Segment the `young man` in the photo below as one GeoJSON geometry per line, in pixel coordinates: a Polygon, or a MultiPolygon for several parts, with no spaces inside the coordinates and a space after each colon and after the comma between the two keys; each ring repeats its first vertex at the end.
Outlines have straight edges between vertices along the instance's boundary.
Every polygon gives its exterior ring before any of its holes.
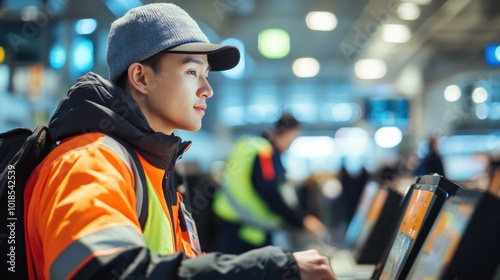
{"type": "Polygon", "coordinates": [[[240,138],[234,146],[226,164],[225,177],[220,191],[216,194],[213,205],[213,209],[216,215],[221,218],[222,224],[217,243],[217,250],[226,253],[237,254],[272,244],[272,232],[285,227],[299,229],[304,229],[318,237],[323,237],[326,233],[326,226],[312,215],[306,214],[300,209],[293,209],[287,205],[281,194],[281,186],[286,183],[286,172],[281,160],[282,154],[289,149],[292,143],[301,133],[301,126],[297,119],[290,113],[283,113],[270,130],[263,133],[262,137],[245,136],[240,138]]]}
{"type": "Polygon", "coordinates": [[[89,73],[80,78],[60,104],[49,124],[50,135],[60,143],[35,170],[28,181],[25,197],[25,223],[29,278],[36,279],[278,279],[300,275],[304,279],[335,279],[327,259],[313,251],[290,253],[274,247],[269,247],[237,256],[217,253],[203,254],[200,250],[190,219],[172,182],[174,164],[189,147],[189,142],[184,142],[172,133],[177,129],[199,130],[206,107],[206,100],[214,94],[206,78],[210,70],[222,70],[234,67],[240,58],[237,48],[210,44],[194,20],[183,10],[172,4],[158,3],[135,8],[113,23],[109,35],[107,57],[111,82],[93,73],[89,73]],[[129,153],[127,146],[132,147],[134,154],[129,153]],[[138,157],[139,165],[135,164],[134,155],[138,157]],[[143,215],[146,210],[147,218],[144,223],[143,215]]]}

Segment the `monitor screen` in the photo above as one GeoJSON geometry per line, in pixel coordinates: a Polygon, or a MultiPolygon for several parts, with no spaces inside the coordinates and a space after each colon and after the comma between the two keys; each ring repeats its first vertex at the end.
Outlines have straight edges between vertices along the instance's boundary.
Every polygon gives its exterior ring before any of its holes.
{"type": "Polygon", "coordinates": [[[360,234],[363,224],[374,199],[380,186],[376,182],[372,181],[368,181],[364,188],[362,193],[354,215],[348,227],[346,234],[344,243],[348,246],[354,245],[360,234]]]}
{"type": "Polygon", "coordinates": [[[412,192],[410,200],[405,210],[395,239],[392,245],[381,275],[380,279],[397,279],[413,245],[420,231],[423,222],[426,216],[432,202],[434,195],[433,191],[422,189],[416,189],[412,192]]]}
{"type": "Polygon", "coordinates": [[[406,131],[409,123],[410,113],[410,101],[405,98],[396,98],[376,97],[367,99],[366,104],[366,121],[376,127],[393,126],[399,127],[401,130],[406,131]]]}
{"type": "Polygon", "coordinates": [[[355,248],[362,248],[365,244],[370,233],[374,225],[378,219],[383,207],[389,193],[389,190],[386,188],[379,188],[367,212],[366,218],[363,223],[360,230],[359,235],[356,241],[355,248]]]}
{"type": "Polygon", "coordinates": [[[398,219],[403,200],[403,195],[392,186],[384,184],[380,187],[375,196],[368,212],[357,239],[352,252],[358,264],[377,264],[382,260],[384,252],[392,242],[392,237],[393,233],[398,227],[398,219]]]}
{"type": "Polygon", "coordinates": [[[496,166],[495,167],[491,167],[491,178],[488,187],[488,191],[500,197],[500,167],[496,166]]]}
{"type": "Polygon", "coordinates": [[[444,206],[430,232],[422,248],[419,253],[410,273],[410,279],[439,279],[442,271],[444,267],[448,266],[453,256],[468,223],[475,208],[470,203],[464,202],[459,202],[452,200],[447,200],[444,206]]]}

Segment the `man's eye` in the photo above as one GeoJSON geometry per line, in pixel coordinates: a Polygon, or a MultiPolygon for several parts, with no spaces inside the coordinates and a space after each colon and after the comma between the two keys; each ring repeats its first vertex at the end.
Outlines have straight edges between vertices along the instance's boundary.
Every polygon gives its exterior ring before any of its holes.
{"type": "Polygon", "coordinates": [[[196,76],[196,71],[194,70],[190,70],[189,69],[188,74],[196,76]]]}

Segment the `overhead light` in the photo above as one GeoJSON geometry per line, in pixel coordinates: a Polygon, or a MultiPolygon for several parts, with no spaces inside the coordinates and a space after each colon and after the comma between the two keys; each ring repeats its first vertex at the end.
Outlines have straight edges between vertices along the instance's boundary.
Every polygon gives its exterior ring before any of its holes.
{"type": "Polygon", "coordinates": [[[358,107],[360,106],[355,103],[338,103],[333,106],[331,110],[331,117],[333,121],[343,122],[355,120],[359,118],[360,113],[361,109],[358,107]]]}
{"type": "Polygon", "coordinates": [[[258,36],[258,48],[260,52],[264,57],[272,59],[279,59],[287,56],[290,50],[290,41],[289,34],[285,30],[279,29],[266,29],[261,32],[258,36]]]}
{"type": "Polygon", "coordinates": [[[410,30],[407,26],[399,24],[384,24],[382,27],[382,37],[384,41],[392,43],[404,43],[408,42],[411,38],[411,32],[410,30]]]}
{"type": "Polygon", "coordinates": [[[384,61],[377,59],[363,59],[356,62],[354,70],[356,75],[359,79],[378,79],[382,78],[386,75],[387,71],[387,67],[384,61]]]}
{"type": "Polygon", "coordinates": [[[476,107],[475,114],[478,119],[483,120],[487,118],[488,118],[489,112],[489,106],[483,102],[476,107]]]}
{"type": "Polygon", "coordinates": [[[395,81],[394,85],[397,90],[401,93],[409,97],[415,96],[422,92],[423,84],[423,79],[421,70],[417,65],[409,64],[404,67],[399,73],[399,75],[395,81]]]}
{"type": "Polygon", "coordinates": [[[66,53],[65,49],[61,46],[54,46],[50,51],[49,56],[49,60],[50,66],[56,69],[59,69],[63,67],[66,61],[66,53]]]}
{"type": "Polygon", "coordinates": [[[73,49],[72,63],[76,70],[81,73],[91,70],[94,65],[94,43],[90,40],[84,37],[78,37],[74,40],[72,49],[73,49]]]}
{"type": "Polygon", "coordinates": [[[320,69],[320,65],[318,61],[316,59],[312,58],[300,58],[296,60],[295,60],[292,66],[293,73],[298,77],[303,78],[307,78],[316,76],[319,73],[320,69]]]}
{"type": "Polygon", "coordinates": [[[404,20],[415,20],[419,18],[421,12],[419,6],[418,6],[414,3],[401,3],[398,8],[397,12],[399,17],[404,20]]]}
{"type": "Polygon", "coordinates": [[[301,136],[296,139],[292,143],[289,150],[292,155],[311,158],[316,157],[324,157],[331,156],[335,151],[335,143],[334,139],[328,136],[301,136]]]}
{"type": "Polygon", "coordinates": [[[419,5],[427,5],[431,3],[433,1],[431,0],[402,0],[402,2],[406,2],[413,3],[419,5]]]}
{"type": "Polygon", "coordinates": [[[97,26],[97,21],[94,19],[89,18],[85,19],[82,19],[78,20],[75,24],[75,30],[78,34],[85,35],[93,33],[96,30],[97,26]]]}
{"type": "Polygon", "coordinates": [[[320,112],[320,116],[322,121],[331,122],[350,122],[355,121],[360,119],[362,110],[360,106],[356,103],[352,102],[345,103],[344,101],[340,103],[325,103],[321,105],[320,112]]]}
{"type": "Polygon", "coordinates": [[[476,87],[472,93],[472,99],[475,104],[484,103],[488,98],[488,91],[483,87],[476,87]]]}
{"type": "Polygon", "coordinates": [[[374,137],[375,142],[379,147],[384,148],[392,148],[400,144],[402,140],[403,137],[402,132],[399,128],[395,127],[381,127],[375,132],[374,137]]]}
{"type": "Polygon", "coordinates": [[[450,85],[446,87],[444,91],[444,97],[447,102],[454,102],[460,99],[461,95],[461,90],[459,86],[455,85],[450,85]]]}
{"type": "Polygon", "coordinates": [[[339,153],[346,155],[355,156],[364,154],[369,148],[370,141],[368,132],[364,128],[358,127],[343,127],[338,129],[335,133],[335,141],[339,148],[339,153]]]}
{"type": "Polygon", "coordinates": [[[485,47],[485,58],[488,65],[493,66],[499,66],[500,64],[500,44],[496,43],[490,43],[492,44],[487,44],[485,47]]]}
{"type": "Polygon", "coordinates": [[[309,28],[313,30],[324,31],[330,31],[335,29],[338,23],[337,17],[332,13],[330,12],[325,12],[315,11],[307,14],[306,19],[306,24],[309,28]]]}

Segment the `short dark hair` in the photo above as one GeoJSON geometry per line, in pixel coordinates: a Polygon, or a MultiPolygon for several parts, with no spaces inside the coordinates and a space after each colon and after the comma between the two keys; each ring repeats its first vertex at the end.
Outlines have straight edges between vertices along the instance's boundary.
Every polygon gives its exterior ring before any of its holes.
{"type": "Polygon", "coordinates": [[[291,113],[285,112],[284,112],[280,118],[275,122],[273,128],[273,132],[277,134],[281,134],[283,132],[291,129],[300,128],[301,124],[300,123],[291,113]]]}
{"type": "MultiPolygon", "coordinates": [[[[161,59],[164,53],[165,52],[159,52],[150,57],[145,59],[145,60],[138,62],[140,63],[148,66],[152,68],[155,73],[159,72],[161,59]]],[[[116,82],[116,85],[122,88],[125,88],[127,84],[128,80],[128,71],[124,71],[119,77],[116,82]]]]}

